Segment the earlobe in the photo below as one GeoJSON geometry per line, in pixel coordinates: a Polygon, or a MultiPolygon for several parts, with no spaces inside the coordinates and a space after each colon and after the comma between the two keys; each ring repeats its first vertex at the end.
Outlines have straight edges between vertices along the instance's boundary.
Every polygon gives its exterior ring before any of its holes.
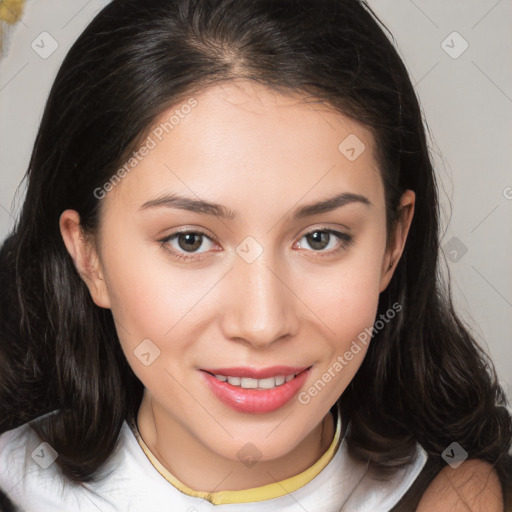
{"type": "Polygon", "coordinates": [[[66,210],[61,215],[59,224],[61,235],[67,250],[74,263],[75,267],[88,288],[92,298],[96,305],[103,308],[110,308],[110,301],[99,258],[97,253],[91,242],[86,239],[80,224],[80,216],[75,210],[66,210]]]}
{"type": "Polygon", "coordinates": [[[392,237],[392,241],[386,251],[383,261],[380,287],[379,292],[385,291],[390,282],[404,249],[407,238],[414,214],[415,194],[412,190],[406,190],[403,194],[400,201],[400,209],[399,216],[396,222],[395,230],[392,237]]]}

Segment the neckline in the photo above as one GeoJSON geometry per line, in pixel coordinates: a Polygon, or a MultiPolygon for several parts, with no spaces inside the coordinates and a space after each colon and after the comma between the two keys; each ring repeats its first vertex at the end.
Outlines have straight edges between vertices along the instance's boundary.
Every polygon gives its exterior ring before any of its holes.
{"type": "Polygon", "coordinates": [[[158,473],[181,492],[189,496],[204,499],[215,505],[255,502],[263,501],[280,497],[295,491],[309,483],[330,463],[343,441],[339,405],[337,404],[333,415],[336,422],[335,433],[332,441],[329,447],[321,457],[311,466],[302,472],[292,477],[277,482],[243,490],[210,492],[194,490],[184,484],[167,469],[161,463],[151,451],[142,438],[136,424],[131,426],[140,447],[158,473]]]}

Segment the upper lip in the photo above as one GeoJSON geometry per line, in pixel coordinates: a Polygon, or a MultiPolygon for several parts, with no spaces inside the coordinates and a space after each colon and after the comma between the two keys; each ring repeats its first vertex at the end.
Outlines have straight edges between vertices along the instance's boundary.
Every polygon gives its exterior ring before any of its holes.
{"type": "Polygon", "coordinates": [[[262,368],[246,367],[241,367],[219,368],[213,369],[207,368],[201,370],[216,375],[220,375],[236,377],[243,377],[257,379],[262,379],[279,376],[297,375],[303,371],[310,368],[310,366],[297,367],[283,366],[273,366],[271,367],[262,368]]]}

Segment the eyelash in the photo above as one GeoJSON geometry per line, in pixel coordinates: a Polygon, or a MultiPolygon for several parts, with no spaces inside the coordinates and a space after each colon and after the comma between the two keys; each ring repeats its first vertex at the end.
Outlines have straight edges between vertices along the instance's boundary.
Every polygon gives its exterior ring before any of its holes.
{"type": "MultiPolygon", "coordinates": [[[[319,254],[314,258],[322,258],[332,256],[340,251],[348,249],[354,242],[353,236],[328,228],[317,228],[302,235],[301,239],[315,233],[327,233],[336,237],[340,240],[340,246],[335,249],[327,252],[311,250],[314,252],[319,254]]],[[[190,235],[190,234],[203,236],[217,243],[217,241],[202,231],[198,230],[190,230],[186,231],[180,231],[172,234],[158,241],[163,249],[177,259],[183,261],[188,261],[193,260],[200,261],[193,255],[198,253],[191,253],[191,255],[179,252],[169,247],[169,242],[173,239],[181,235],[190,235]]]]}

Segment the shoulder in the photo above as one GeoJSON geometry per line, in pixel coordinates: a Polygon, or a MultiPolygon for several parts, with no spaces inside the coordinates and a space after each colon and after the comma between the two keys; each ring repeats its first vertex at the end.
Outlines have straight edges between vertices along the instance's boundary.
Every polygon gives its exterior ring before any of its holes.
{"type": "Polygon", "coordinates": [[[5,432],[0,435],[0,485],[7,485],[12,480],[19,476],[23,469],[23,465],[27,462],[26,457],[28,447],[33,439],[32,432],[29,424],[26,423],[16,428],[5,432]]]}
{"type": "Polygon", "coordinates": [[[411,490],[417,487],[418,479],[423,472],[428,463],[428,454],[419,443],[416,443],[415,451],[408,463],[385,470],[372,468],[365,462],[354,458],[347,453],[345,465],[346,477],[344,476],[342,483],[341,496],[346,495],[350,485],[350,481],[354,479],[354,490],[351,491],[343,510],[357,510],[363,512],[407,511],[415,510],[415,506],[411,506],[411,490]]]}
{"type": "Polygon", "coordinates": [[[65,477],[58,463],[59,454],[47,443],[42,442],[29,422],[0,435],[0,487],[20,510],[43,512],[53,512],[57,510],[80,512],[114,512],[132,510],[186,510],[184,496],[157,472],[142,450],[126,422],[124,422],[120,434],[119,441],[111,456],[97,472],[93,480],[81,483],[74,482],[65,477]]]}
{"type": "Polygon", "coordinates": [[[4,432],[0,435],[0,489],[7,493],[7,497],[15,502],[18,507],[20,504],[20,487],[24,482],[24,478],[29,464],[27,456],[29,457],[28,447],[33,444],[33,439],[31,435],[31,429],[28,422],[11,430],[4,432]]]}
{"type": "Polygon", "coordinates": [[[500,480],[492,465],[485,461],[478,459],[470,459],[461,464],[458,468],[454,469],[449,466],[444,467],[434,479],[424,493],[418,505],[417,512],[465,512],[469,510],[473,512],[503,512],[503,499],[500,480]]]}
{"type": "MultiPolygon", "coordinates": [[[[0,487],[17,506],[24,510],[37,510],[41,512],[46,512],[52,510],[91,510],[96,498],[89,496],[84,487],[68,480],[64,477],[56,461],[59,455],[48,443],[42,441],[32,427],[29,422],[19,426],[0,435],[0,487]]],[[[32,421],[36,421],[47,415],[43,415],[32,421]]]]}
{"type": "MultiPolygon", "coordinates": [[[[17,468],[30,459],[34,462],[41,462],[43,466],[47,461],[39,461],[36,455],[36,448],[41,448],[46,449],[34,430],[31,426],[31,424],[58,412],[52,411],[36,418],[13,429],[0,434],[0,462],[0,475],[4,475],[1,470],[17,468]]],[[[48,451],[44,451],[45,456],[48,451]]]]}

